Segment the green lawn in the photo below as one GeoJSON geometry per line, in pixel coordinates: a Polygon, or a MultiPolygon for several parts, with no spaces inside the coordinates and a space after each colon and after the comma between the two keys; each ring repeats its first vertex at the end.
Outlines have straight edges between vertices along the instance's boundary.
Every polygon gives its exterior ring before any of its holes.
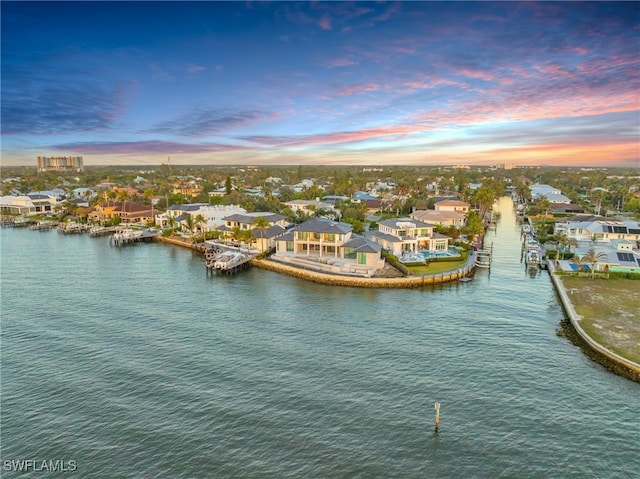
{"type": "Polygon", "coordinates": [[[583,277],[573,277],[563,276],[562,281],[577,313],[583,318],[580,323],[585,332],[595,340],[618,354],[640,364],[640,281],[625,279],[594,279],[583,277]]]}
{"type": "Polygon", "coordinates": [[[410,273],[421,276],[422,275],[438,274],[444,272],[457,269],[463,266],[467,262],[467,257],[458,261],[440,262],[433,262],[428,265],[414,266],[407,267],[410,273]]]}

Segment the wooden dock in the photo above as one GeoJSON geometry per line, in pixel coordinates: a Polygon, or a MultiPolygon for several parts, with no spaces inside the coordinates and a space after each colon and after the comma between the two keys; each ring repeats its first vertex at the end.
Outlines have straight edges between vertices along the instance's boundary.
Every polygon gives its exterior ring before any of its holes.
{"type": "Polygon", "coordinates": [[[40,221],[36,223],[29,226],[29,229],[35,231],[48,231],[55,227],[57,227],[58,223],[46,220],[44,221],[40,221]]]}
{"type": "Polygon", "coordinates": [[[89,235],[92,237],[96,237],[105,236],[113,234],[117,232],[119,228],[115,226],[113,227],[97,226],[93,226],[89,231],[89,235]]]}
{"type": "Polygon", "coordinates": [[[56,230],[60,233],[69,234],[78,234],[86,232],[90,229],[90,225],[82,223],[70,222],[65,223],[59,223],[56,230]]]}
{"type": "Polygon", "coordinates": [[[120,247],[121,246],[142,242],[151,242],[160,233],[156,230],[149,229],[139,230],[135,230],[127,228],[121,228],[112,234],[109,241],[112,246],[120,247]]]}

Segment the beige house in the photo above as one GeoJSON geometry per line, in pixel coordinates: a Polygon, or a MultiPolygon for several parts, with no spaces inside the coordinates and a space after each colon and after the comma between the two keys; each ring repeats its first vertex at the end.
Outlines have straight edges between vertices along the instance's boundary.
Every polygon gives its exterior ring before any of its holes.
{"type": "Polygon", "coordinates": [[[439,211],[433,210],[418,210],[413,212],[410,216],[413,219],[421,221],[426,223],[430,223],[435,225],[452,226],[459,228],[465,225],[466,218],[465,214],[453,211],[449,211],[443,210],[439,211]]]}
{"type": "Polygon", "coordinates": [[[436,211],[448,211],[460,213],[464,215],[468,213],[470,207],[469,203],[459,200],[455,200],[447,199],[435,203],[434,206],[436,211]]]}

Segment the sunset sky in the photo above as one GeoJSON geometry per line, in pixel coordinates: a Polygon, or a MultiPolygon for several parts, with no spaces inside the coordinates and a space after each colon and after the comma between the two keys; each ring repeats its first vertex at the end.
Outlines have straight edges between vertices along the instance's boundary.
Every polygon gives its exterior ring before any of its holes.
{"type": "Polygon", "coordinates": [[[640,166],[640,2],[485,3],[481,2],[318,2],[2,2],[2,89],[1,93],[2,161],[3,165],[34,165],[37,155],[83,155],[85,164],[161,164],[170,157],[173,164],[366,164],[370,165],[493,164],[509,161],[521,166],[534,164],[640,166]]]}

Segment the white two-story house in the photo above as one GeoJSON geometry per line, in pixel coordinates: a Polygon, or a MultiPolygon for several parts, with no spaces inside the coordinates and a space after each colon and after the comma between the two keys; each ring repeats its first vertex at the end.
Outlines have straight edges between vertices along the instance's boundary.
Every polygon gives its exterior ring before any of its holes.
{"type": "Polygon", "coordinates": [[[378,231],[370,232],[370,239],[395,255],[398,256],[408,252],[414,254],[423,251],[444,251],[448,249],[448,245],[449,237],[434,232],[434,225],[410,218],[393,218],[378,222],[378,231]]]}

